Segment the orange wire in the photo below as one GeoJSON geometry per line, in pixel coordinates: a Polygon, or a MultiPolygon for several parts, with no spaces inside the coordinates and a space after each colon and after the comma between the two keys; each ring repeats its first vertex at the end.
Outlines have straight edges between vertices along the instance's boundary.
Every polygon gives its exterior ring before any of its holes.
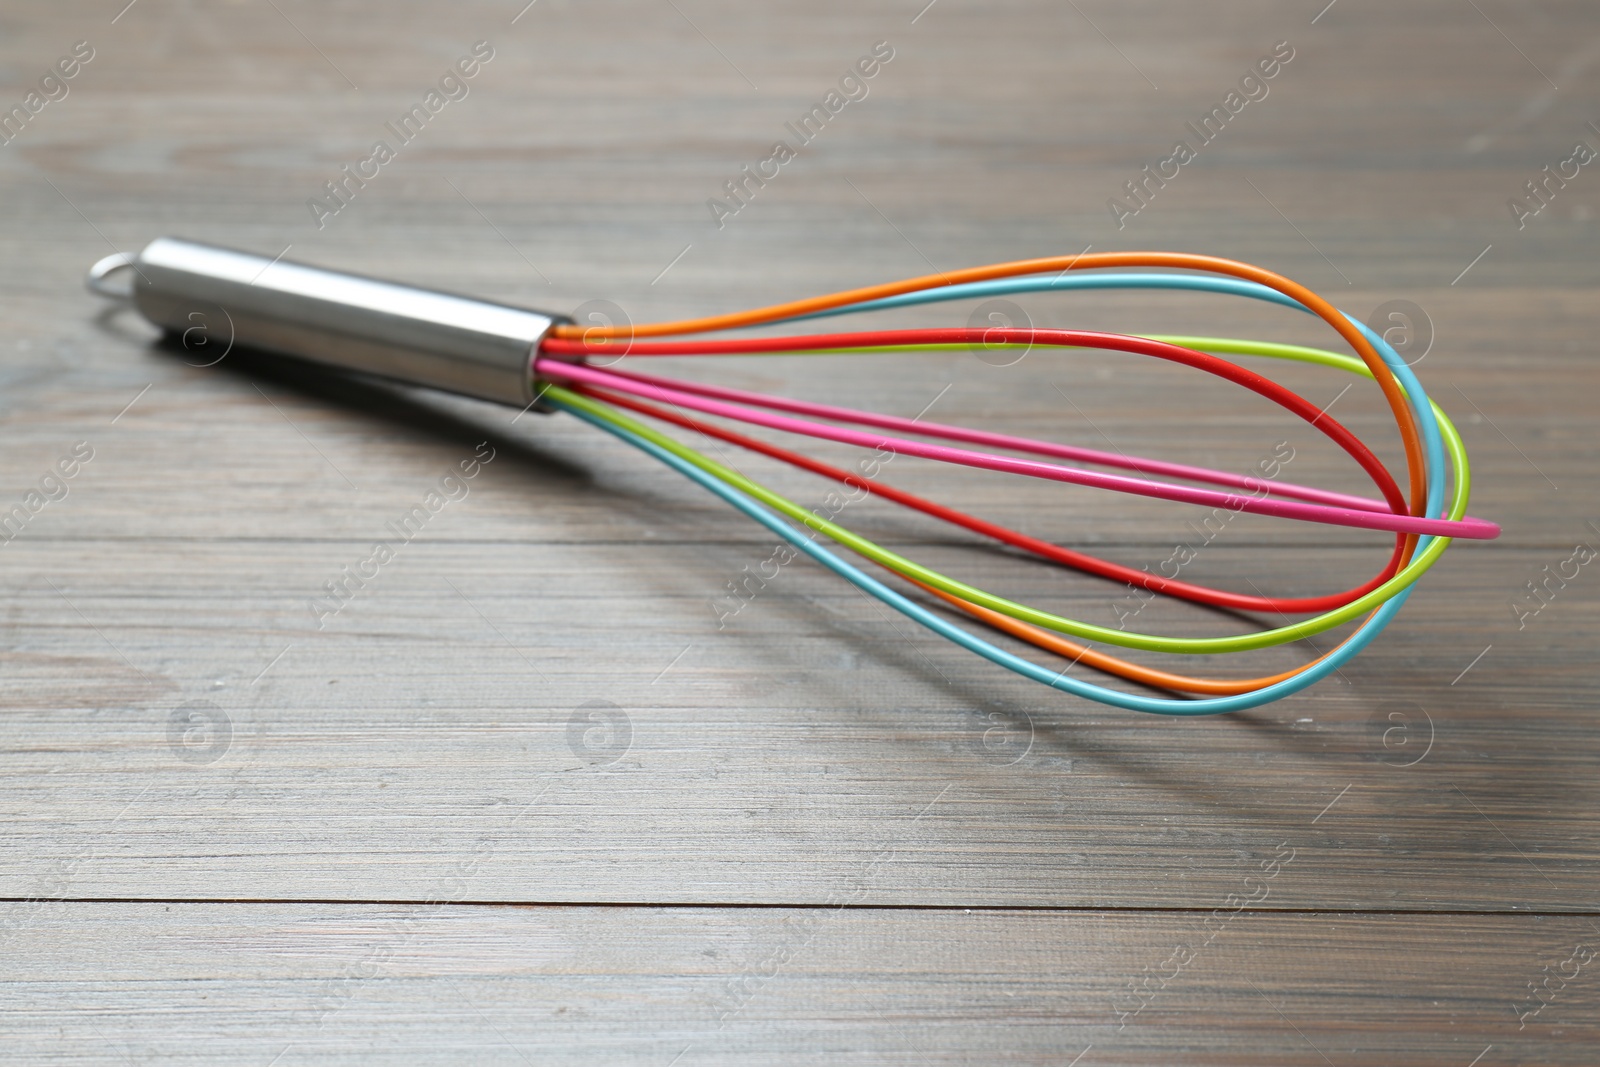
{"type": "MultiPolygon", "coordinates": [[[[925,289],[1048,271],[1143,266],[1196,270],[1233,276],[1263,284],[1296,300],[1324,320],[1347,341],[1370,370],[1395,415],[1407,461],[1411,514],[1423,515],[1426,498],[1425,462],[1413,413],[1397,379],[1364,336],[1332,304],[1300,284],[1263,268],[1218,257],[1187,253],[1111,252],[1022,260],[924,276],[717,316],[625,327],[591,327],[578,324],[556,325],[551,334],[598,346],[609,340],[682,335],[747,327],[925,289]]],[[[1146,667],[1092,649],[1053,632],[1007,616],[907,577],[908,581],[995,628],[1093,668],[1157,688],[1202,695],[1238,695],[1289,679],[1326,658],[1333,650],[1294,670],[1256,679],[1215,680],[1190,677],[1146,667]]],[[[1408,562],[1415,550],[1416,535],[1407,536],[1404,555],[1408,562]]]]}

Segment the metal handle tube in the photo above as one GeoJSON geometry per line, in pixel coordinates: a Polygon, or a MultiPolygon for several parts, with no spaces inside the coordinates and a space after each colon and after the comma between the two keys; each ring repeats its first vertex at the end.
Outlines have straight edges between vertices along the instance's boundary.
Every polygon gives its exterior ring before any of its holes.
{"type": "Polygon", "coordinates": [[[132,262],[132,299],[145,318],[182,338],[187,346],[217,360],[235,345],[248,346],[483,399],[521,406],[534,402],[532,363],[540,342],[559,317],[501,304],[369,278],[174,238],[159,238],[147,245],[132,262]]]}

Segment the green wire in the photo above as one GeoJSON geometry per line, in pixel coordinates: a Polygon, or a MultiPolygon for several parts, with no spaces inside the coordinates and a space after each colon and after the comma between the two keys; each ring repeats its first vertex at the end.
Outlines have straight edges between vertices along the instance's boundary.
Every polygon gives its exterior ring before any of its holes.
{"type": "MultiPolygon", "coordinates": [[[[1057,632],[1104,643],[1159,652],[1208,655],[1272,647],[1318,634],[1367,613],[1417,581],[1449,547],[1450,538],[1436,536],[1407,566],[1378,588],[1342,607],[1303,622],[1244,635],[1220,638],[1179,638],[1122,631],[1068,619],[1002,598],[924,567],[826,519],[604,403],[556,385],[547,384],[551,396],[649,440],[740,491],[878,564],[968,601],[1057,632]]],[[[1244,354],[1324,365],[1372,378],[1371,372],[1360,359],[1320,349],[1258,341],[1199,337],[1155,336],[1151,339],[1219,353],[1244,354]]],[[[1470,489],[1470,470],[1463,442],[1445,413],[1430,400],[1456,475],[1447,517],[1456,521],[1466,514],[1470,489]]],[[[968,349],[964,344],[938,344],[824,350],[829,354],[848,352],[914,352],[968,349]]],[[[1022,345],[997,345],[989,347],[1029,347],[1022,345]]]]}

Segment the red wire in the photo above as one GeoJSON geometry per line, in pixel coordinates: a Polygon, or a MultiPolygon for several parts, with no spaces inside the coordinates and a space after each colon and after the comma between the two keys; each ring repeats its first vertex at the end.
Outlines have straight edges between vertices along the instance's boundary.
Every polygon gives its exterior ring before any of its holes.
{"type": "MultiPolygon", "coordinates": [[[[1407,513],[1406,501],[1387,469],[1355,435],[1325,412],[1279,384],[1218,357],[1150,339],[1085,331],[1014,329],[953,329],[945,328],[681,342],[631,342],[624,347],[628,355],[646,356],[717,355],[932,343],[1039,343],[1079,347],[1099,347],[1145,354],[1200,369],[1243,386],[1300,415],[1334,441],[1368,473],[1395,514],[1407,513]]],[[[1406,558],[1408,535],[1397,535],[1394,549],[1384,569],[1363,585],[1341,593],[1309,598],[1273,598],[1235,593],[1171,579],[1057,546],[887,486],[867,484],[848,472],[773,445],[674,415],[613,393],[584,389],[622,406],[717,437],[847,484],[860,485],[890,500],[999,541],[1074,568],[1155,592],[1229,609],[1285,613],[1321,613],[1338,608],[1381,586],[1397,573],[1406,558]]],[[[616,352],[618,346],[548,338],[541,344],[541,355],[576,356],[616,352]]]]}

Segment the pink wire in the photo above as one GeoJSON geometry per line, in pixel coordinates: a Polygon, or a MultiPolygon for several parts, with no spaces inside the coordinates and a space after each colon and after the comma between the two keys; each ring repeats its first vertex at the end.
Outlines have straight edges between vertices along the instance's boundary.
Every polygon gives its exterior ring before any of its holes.
{"type": "MultiPolygon", "coordinates": [[[[888,447],[898,453],[979,468],[1193,504],[1348,527],[1473,539],[1492,539],[1499,531],[1494,524],[1468,517],[1458,521],[1370,511],[1371,502],[1362,500],[1362,507],[1344,507],[1237,496],[1213,491],[914,441],[897,437],[885,437],[757,411],[696,394],[702,391],[719,392],[710,387],[661,379],[654,383],[639,376],[553,359],[537,360],[537,371],[542,377],[589,384],[767,428],[869,448],[888,447]]],[[[762,396],[758,404],[775,409],[800,410],[810,407],[844,413],[844,409],[762,396]]],[[[1030,449],[1047,455],[1048,444],[1019,438],[1030,449]]],[[[955,436],[930,433],[931,424],[918,424],[917,432],[935,436],[955,436]]],[[[866,421],[851,413],[837,416],[842,421],[866,421]]],[[[871,419],[896,420],[893,416],[872,415],[871,419]]],[[[962,434],[980,434],[951,427],[962,434]]]]}
{"type": "Polygon", "coordinates": [[[668,379],[608,368],[608,373],[647,384],[675,389],[705,397],[856,424],[1078,461],[1215,484],[1385,514],[1393,514],[1385,501],[1283,482],[1279,482],[1205,468],[1124,455],[957,426],[787,398],[700,383],[668,379]]]}

